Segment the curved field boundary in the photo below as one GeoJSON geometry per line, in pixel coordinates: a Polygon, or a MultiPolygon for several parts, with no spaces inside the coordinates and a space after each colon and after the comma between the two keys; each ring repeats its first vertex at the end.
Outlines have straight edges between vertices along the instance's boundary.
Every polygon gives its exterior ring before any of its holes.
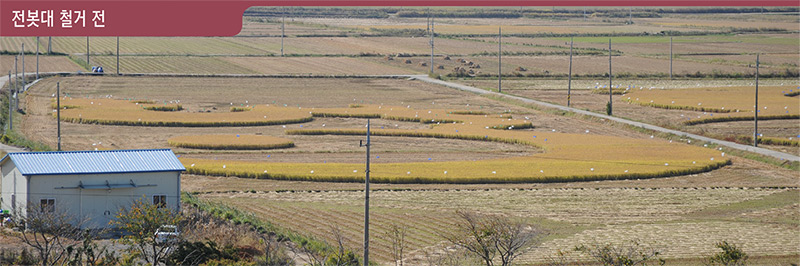
{"type": "Polygon", "coordinates": [[[294,143],[289,139],[258,135],[237,135],[230,134],[226,135],[201,135],[179,136],[168,139],[169,145],[176,147],[198,149],[227,150],[255,150],[278,149],[290,148],[294,147],[294,143]]]}
{"type": "Polygon", "coordinates": [[[725,113],[730,113],[731,111],[730,109],[726,109],[703,107],[687,106],[666,104],[648,103],[631,100],[629,96],[627,99],[621,99],[625,102],[642,106],[649,107],[664,109],[673,110],[684,110],[704,112],[725,113]]]}
{"type": "MultiPolygon", "coordinates": [[[[716,113],[726,113],[725,116],[710,114],[706,117],[700,117],[683,121],[687,125],[694,125],[720,122],[753,120],[755,91],[755,87],[715,87],[707,88],[671,89],[667,90],[662,89],[648,90],[640,89],[632,91],[622,100],[631,103],[656,108],[686,110],[716,113]]],[[[759,88],[759,103],[758,109],[759,119],[769,120],[780,119],[800,119],[800,102],[790,97],[785,97],[785,93],[792,90],[793,86],[771,86],[759,88]]]]}
{"type": "Polygon", "coordinates": [[[657,126],[640,122],[579,109],[535,100],[523,97],[493,92],[465,85],[450,82],[431,78],[425,75],[417,75],[408,77],[425,82],[439,85],[459,90],[466,91],[482,95],[490,95],[518,101],[528,104],[532,104],[543,107],[595,117],[601,118],[628,125],[665,133],[691,138],[697,140],[716,144],[731,148],[760,154],[773,157],[782,160],[795,161],[800,161],[800,156],[747,145],[739,144],[734,142],[721,140],[657,126]]]}
{"type": "MultiPolygon", "coordinates": [[[[744,121],[753,121],[755,116],[731,116],[723,117],[720,116],[716,117],[712,117],[706,118],[689,120],[682,122],[686,125],[693,125],[704,124],[725,122],[744,121]]],[[[769,115],[763,116],[759,115],[758,120],[779,120],[800,119],[800,115],[794,114],[792,115],[769,115]]]]}
{"type": "Polygon", "coordinates": [[[68,98],[61,101],[64,105],[75,106],[79,108],[61,110],[61,119],[66,122],[90,124],[136,126],[175,127],[216,127],[239,126],[260,126],[288,124],[309,122],[313,119],[307,110],[294,109],[289,107],[259,106],[253,106],[251,111],[245,112],[213,113],[195,113],[174,111],[170,112],[154,111],[143,108],[138,103],[121,100],[109,99],[84,99],[68,98]]]}
{"type": "MultiPolygon", "coordinates": [[[[492,141],[535,146],[543,149],[544,153],[518,157],[476,161],[439,162],[432,158],[425,162],[409,163],[380,163],[379,155],[375,158],[371,174],[371,181],[386,183],[503,183],[558,182],[615,179],[630,179],[653,178],[706,172],[730,164],[730,160],[719,151],[677,143],[670,143],[666,140],[636,139],[587,134],[573,134],[524,130],[500,130],[491,128],[496,125],[531,124],[526,120],[516,119],[508,115],[458,115],[444,109],[416,110],[408,107],[388,106],[366,106],[358,108],[334,108],[314,109],[312,113],[336,114],[351,117],[367,116],[396,117],[422,121],[437,120],[450,120],[455,122],[431,124],[430,129],[416,130],[384,129],[373,129],[372,134],[379,136],[400,136],[492,141]]],[[[189,173],[207,175],[234,176],[254,178],[339,182],[363,182],[363,165],[347,163],[278,163],[243,161],[228,161],[181,158],[189,173]]],[[[365,128],[351,129],[316,129],[288,130],[286,134],[321,135],[361,135],[365,133],[365,128]]]]}

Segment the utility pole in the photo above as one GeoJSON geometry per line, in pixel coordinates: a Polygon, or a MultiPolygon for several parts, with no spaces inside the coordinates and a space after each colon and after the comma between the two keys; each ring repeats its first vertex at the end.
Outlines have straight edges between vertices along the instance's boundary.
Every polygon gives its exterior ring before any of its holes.
{"type": "Polygon", "coordinates": [[[433,74],[434,72],[434,24],[433,18],[431,16],[430,21],[430,45],[431,49],[430,66],[430,73],[433,74]]]}
{"type": "Polygon", "coordinates": [[[502,42],[502,38],[501,27],[499,27],[498,30],[498,92],[502,92],[502,42]]]}
{"type": "Polygon", "coordinates": [[[571,85],[572,67],[573,47],[573,45],[574,37],[571,37],[570,46],[569,66],[568,85],[568,89],[567,106],[570,107],[571,93],[571,85]]]}
{"type": "Polygon", "coordinates": [[[611,38],[609,38],[609,96],[608,109],[607,111],[608,115],[612,115],[612,106],[612,94],[613,96],[612,86],[613,82],[612,81],[612,57],[611,42],[611,38]]]}
{"type": "Polygon", "coordinates": [[[370,121],[368,118],[367,123],[367,140],[365,145],[361,141],[358,146],[366,147],[366,152],[365,191],[365,199],[364,232],[364,265],[369,265],[369,201],[370,183],[369,179],[370,171],[370,148],[371,144],[370,137],[370,121]]]}
{"type": "MultiPolygon", "coordinates": [[[[15,74],[14,79],[15,79],[14,86],[14,92],[13,94],[15,97],[19,90],[18,87],[19,80],[18,63],[18,56],[15,56],[15,62],[14,66],[15,70],[15,74]]],[[[15,110],[18,109],[18,100],[16,100],[15,103],[15,110]]]]}
{"type": "Polygon", "coordinates": [[[629,24],[633,24],[632,19],[632,7],[629,7],[629,24]]]}
{"type": "Polygon", "coordinates": [[[57,82],[57,91],[56,95],[57,101],[57,151],[61,151],[61,135],[60,116],[60,109],[61,111],[60,104],[60,82],[57,82]]]}
{"type": "Polygon", "coordinates": [[[39,77],[39,53],[40,39],[37,35],[36,40],[36,78],[38,81],[39,77]]]}
{"type": "Polygon", "coordinates": [[[284,55],[284,45],[285,27],[285,22],[286,10],[284,6],[284,10],[282,18],[281,31],[281,48],[280,53],[281,51],[281,57],[285,56],[284,55]]]}
{"type": "Polygon", "coordinates": [[[13,99],[11,87],[11,72],[9,69],[8,80],[8,88],[9,92],[8,97],[8,104],[9,106],[8,111],[9,113],[8,130],[12,130],[13,128],[13,108],[12,101],[13,99]]]}
{"type": "Polygon", "coordinates": [[[49,56],[52,52],[52,36],[49,36],[48,39],[48,49],[47,53],[49,56]]]}
{"type": "Polygon", "coordinates": [[[91,68],[90,59],[90,55],[89,40],[89,36],[87,36],[86,39],[86,59],[87,67],[91,68]]]}
{"type": "Polygon", "coordinates": [[[754,123],[754,139],[753,146],[756,147],[758,146],[758,114],[759,110],[758,105],[758,98],[759,66],[759,60],[760,54],[757,54],[756,69],[755,93],[755,102],[754,123]]]}
{"type": "Polygon", "coordinates": [[[670,37],[670,79],[673,79],[673,37],[670,37]]]}
{"type": "Polygon", "coordinates": [[[26,69],[25,68],[25,52],[24,43],[22,43],[22,53],[21,51],[22,57],[22,92],[23,90],[24,92],[26,83],[25,76],[26,69]]]}
{"type": "Polygon", "coordinates": [[[118,76],[120,73],[119,55],[119,36],[117,36],[116,41],[116,72],[118,76]]]}
{"type": "Polygon", "coordinates": [[[586,13],[586,8],[584,5],[583,12],[583,19],[585,22],[587,18],[586,13]]]}

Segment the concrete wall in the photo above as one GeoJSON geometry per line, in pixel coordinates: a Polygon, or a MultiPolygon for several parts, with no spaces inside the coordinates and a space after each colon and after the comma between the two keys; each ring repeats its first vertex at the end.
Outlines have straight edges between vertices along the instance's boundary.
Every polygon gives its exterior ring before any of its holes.
{"type": "Polygon", "coordinates": [[[11,210],[17,209],[23,211],[23,215],[28,200],[27,177],[23,176],[19,170],[15,166],[11,160],[7,160],[4,164],[0,165],[0,170],[2,173],[2,180],[0,190],[2,204],[0,204],[0,208],[6,210],[6,209],[11,210]]]}

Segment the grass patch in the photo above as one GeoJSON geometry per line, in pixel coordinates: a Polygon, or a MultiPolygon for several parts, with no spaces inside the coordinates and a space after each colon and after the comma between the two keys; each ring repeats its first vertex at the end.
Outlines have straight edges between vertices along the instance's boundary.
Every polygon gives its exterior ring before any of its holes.
{"type": "Polygon", "coordinates": [[[328,253],[333,252],[333,248],[323,241],[318,240],[312,237],[299,234],[283,228],[267,221],[263,221],[251,213],[244,212],[238,209],[219,203],[202,200],[191,194],[184,192],[181,195],[181,202],[185,204],[189,204],[204,212],[208,213],[215,217],[229,221],[235,224],[245,224],[250,226],[256,231],[261,234],[274,234],[278,241],[288,240],[298,245],[305,247],[313,252],[322,253],[328,253]]]}

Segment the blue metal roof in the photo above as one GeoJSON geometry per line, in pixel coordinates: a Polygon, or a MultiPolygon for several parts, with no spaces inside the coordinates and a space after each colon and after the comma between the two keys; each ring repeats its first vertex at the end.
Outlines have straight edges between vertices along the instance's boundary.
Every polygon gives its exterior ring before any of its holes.
{"type": "Polygon", "coordinates": [[[152,149],[148,150],[121,150],[97,151],[38,152],[10,153],[0,160],[0,165],[10,158],[23,175],[54,175],[77,174],[96,174],[119,173],[146,172],[185,171],[185,168],[170,149],[152,149]]]}

